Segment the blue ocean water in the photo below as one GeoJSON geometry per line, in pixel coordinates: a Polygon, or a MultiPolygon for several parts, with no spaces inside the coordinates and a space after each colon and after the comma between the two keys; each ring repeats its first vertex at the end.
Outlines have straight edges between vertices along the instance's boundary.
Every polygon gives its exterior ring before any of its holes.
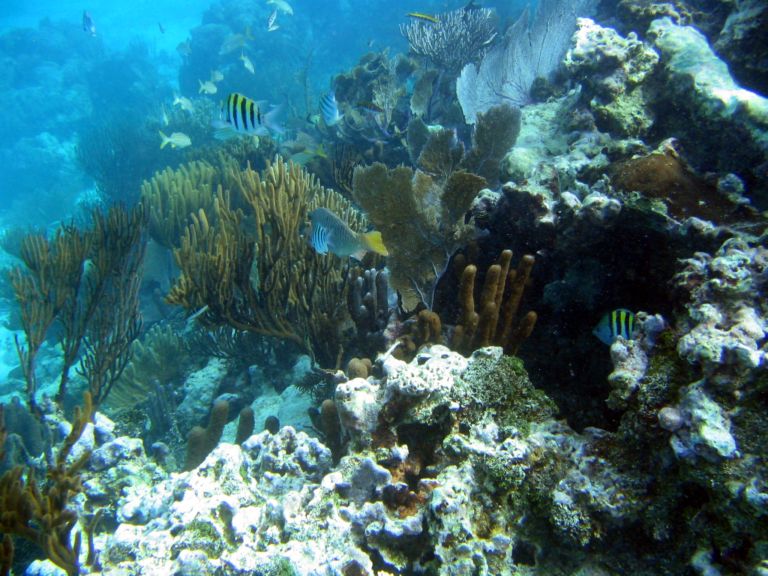
{"type": "MultiPolygon", "coordinates": [[[[227,10],[216,10],[216,3],[192,1],[182,3],[169,1],[101,2],[88,7],[72,2],[17,2],[13,0],[0,5],[0,32],[3,36],[4,63],[0,125],[5,170],[0,174],[1,210],[6,213],[16,203],[35,195],[35,214],[29,214],[29,223],[40,226],[60,219],[62,203],[69,204],[88,181],[78,181],[80,174],[69,172],[66,163],[57,162],[55,149],[62,153],[81,129],[96,117],[144,115],[175,93],[193,96],[196,78],[181,86],[180,71],[184,58],[176,48],[188,39],[193,30],[211,20],[222,24],[233,34],[243,33],[250,26],[255,36],[246,49],[258,73],[230,87],[261,99],[294,107],[303,96],[297,96],[297,76],[310,58],[308,74],[313,94],[318,95],[329,88],[333,75],[351,66],[366,51],[390,48],[393,54],[408,49],[397,28],[409,10],[440,12],[461,6],[461,2],[438,2],[412,3],[368,2],[294,3],[294,14],[281,19],[279,32],[268,34],[264,29],[272,7],[262,2],[221,3],[227,10]],[[84,9],[92,16],[96,31],[95,37],[82,30],[82,17],[84,9]],[[57,179],[57,172],[67,175],[57,179]]],[[[225,67],[239,64],[240,50],[234,50],[228,58],[213,58],[205,64],[225,67]]],[[[513,2],[498,7],[502,19],[520,13],[513,2]]],[[[13,218],[26,219],[23,207],[13,218]]],[[[215,50],[209,45],[200,50],[215,50]]]]}

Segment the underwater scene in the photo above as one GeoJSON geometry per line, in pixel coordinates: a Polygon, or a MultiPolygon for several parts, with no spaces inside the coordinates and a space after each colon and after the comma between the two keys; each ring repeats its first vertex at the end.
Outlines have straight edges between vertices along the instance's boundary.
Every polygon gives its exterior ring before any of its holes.
{"type": "Polygon", "coordinates": [[[66,0],[1,0],[0,19],[0,576],[396,576],[768,576],[768,4],[762,0],[125,0],[85,3],[66,0]]]}

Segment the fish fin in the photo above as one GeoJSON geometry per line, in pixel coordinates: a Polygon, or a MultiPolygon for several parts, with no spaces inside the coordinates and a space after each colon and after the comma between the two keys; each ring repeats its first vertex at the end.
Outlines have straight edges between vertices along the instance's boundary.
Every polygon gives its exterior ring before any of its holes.
{"type": "Polygon", "coordinates": [[[389,252],[384,244],[380,231],[372,231],[361,235],[364,243],[368,249],[382,256],[388,256],[389,252]]]}
{"type": "Polygon", "coordinates": [[[350,256],[358,261],[362,261],[368,251],[366,248],[362,248],[351,254],[350,255],[350,256]]]}
{"type": "Polygon", "coordinates": [[[262,114],[261,122],[269,131],[280,135],[284,134],[285,130],[284,126],[278,122],[278,116],[283,112],[283,105],[279,105],[274,107],[266,113],[262,114]]]}
{"type": "Polygon", "coordinates": [[[164,134],[160,129],[159,131],[158,131],[162,139],[161,146],[160,144],[160,149],[163,149],[166,145],[170,143],[170,138],[164,134]]]}

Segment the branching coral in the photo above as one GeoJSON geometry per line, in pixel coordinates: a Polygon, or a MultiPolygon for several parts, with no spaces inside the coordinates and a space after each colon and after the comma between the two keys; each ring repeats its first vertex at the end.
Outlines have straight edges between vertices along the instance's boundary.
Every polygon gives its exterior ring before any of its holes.
{"type": "Polygon", "coordinates": [[[190,215],[195,214],[201,209],[212,215],[215,194],[219,181],[215,168],[204,162],[192,162],[181,166],[177,171],[169,168],[155,174],[152,179],[143,183],[141,187],[142,201],[148,206],[149,216],[149,233],[154,240],[169,249],[178,246],[184,231],[190,222],[190,215]]]}
{"type": "Polygon", "coordinates": [[[389,169],[382,164],[376,163],[369,167],[356,169],[353,180],[353,197],[367,212],[376,229],[380,231],[390,253],[388,260],[392,287],[400,291],[406,307],[413,308],[421,301],[431,307],[435,284],[445,267],[451,254],[474,233],[472,226],[464,223],[463,216],[469,209],[473,198],[486,183],[483,179],[458,172],[453,173],[444,187],[427,174],[404,167],[389,169]]]}
{"type": "Polygon", "coordinates": [[[346,312],[344,305],[347,263],[334,257],[317,254],[300,235],[310,210],[323,206],[339,215],[353,230],[365,230],[365,217],[336,192],[323,188],[298,165],[286,164],[278,157],[275,163],[268,166],[262,176],[250,169],[242,170],[230,166],[226,175],[226,188],[220,186],[215,200],[214,213],[218,223],[212,226],[208,213],[201,210],[187,229],[175,256],[182,274],[168,296],[169,302],[194,310],[207,306],[203,319],[213,325],[227,324],[236,329],[279,338],[293,342],[323,362],[330,362],[338,354],[340,344],[334,334],[339,315],[346,312]]]}
{"type": "Polygon", "coordinates": [[[493,10],[482,8],[469,10],[463,8],[449,12],[438,14],[435,22],[428,22],[418,19],[400,27],[401,34],[407,38],[411,51],[419,55],[428,57],[437,68],[444,69],[456,74],[464,65],[479,60],[497,35],[495,14],[493,10]]]}
{"type": "Polygon", "coordinates": [[[128,360],[130,343],[138,334],[139,326],[138,297],[138,271],[144,255],[144,227],[147,216],[141,204],[129,212],[118,206],[111,208],[106,215],[97,211],[93,213],[94,228],[83,233],[74,226],[63,226],[51,241],[40,235],[29,235],[23,242],[21,256],[26,266],[11,269],[10,278],[21,313],[22,326],[27,337],[24,343],[17,339],[16,344],[27,385],[27,399],[30,409],[39,414],[36,398],[37,386],[35,358],[51,326],[57,321],[61,326],[63,335],[61,343],[63,359],[57,399],[62,400],[66,393],[71,371],[84,349],[83,368],[95,405],[103,401],[128,360]]]}
{"type": "MultiPolygon", "coordinates": [[[[3,559],[0,574],[7,574],[13,550],[10,535],[19,536],[37,544],[51,561],[72,576],[79,574],[79,555],[82,537],[78,531],[73,541],[71,533],[77,522],[77,515],[69,506],[71,497],[82,490],[80,473],[90,457],[90,452],[85,451],[76,458],[70,458],[74,444],[78,441],[93,413],[93,407],[90,396],[86,392],[83,407],[77,408],[71,430],[65,439],[56,456],[55,463],[48,469],[46,483],[39,484],[32,469],[18,466],[4,473],[0,479],[0,532],[4,533],[3,546],[3,559]]],[[[4,440],[4,434],[0,430],[0,441],[4,440]]]]}
{"type": "Polygon", "coordinates": [[[103,122],[85,129],[80,135],[76,152],[78,161],[84,172],[93,178],[100,193],[113,203],[134,203],[143,179],[147,177],[162,166],[162,160],[157,153],[158,147],[157,131],[149,127],[141,118],[128,118],[115,115],[103,122]]]}

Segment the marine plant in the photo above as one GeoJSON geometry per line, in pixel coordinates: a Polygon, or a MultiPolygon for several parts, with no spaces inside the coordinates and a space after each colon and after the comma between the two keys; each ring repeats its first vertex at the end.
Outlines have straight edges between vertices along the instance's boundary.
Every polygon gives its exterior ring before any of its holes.
{"type": "Polygon", "coordinates": [[[537,314],[531,310],[519,319],[518,312],[528,278],[534,264],[534,256],[526,255],[521,259],[516,270],[510,267],[513,254],[511,250],[504,250],[499,257],[498,262],[489,267],[485,274],[484,284],[478,299],[474,296],[477,267],[473,264],[466,265],[461,274],[459,293],[461,310],[459,319],[452,335],[452,349],[467,355],[479,348],[491,345],[501,346],[506,354],[514,355],[522,343],[531,333],[536,323],[537,314]]]}
{"type": "Polygon", "coordinates": [[[32,413],[40,414],[36,396],[38,387],[35,362],[38,351],[52,326],[57,323],[62,329],[62,365],[56,398],[60,403],[65,398],[72,368],[81,359],[80,371],[85,376],[94,404],[98,406],[106,397],[130,358],[130,344],[139,334],[141,323],[138,306],[139,270],[144,254],[146,213],[140,204],[130,211],[115,205],[105,214],[99,211],[92,212],[93,228],[82,232],[73,225],[62,226],[51,241],[40,235],[28,235],[23,242],[21,255],[24,265],[13,268],[9,275],[20,310],[25,340],[16,339],[16,345],[27,386],[27,401],[32,413]]]}
{"type": "Polygon", "coordinates": [[[198,161],[185,164],[176,169],[167,168],[157,173],[149,180],[141,184],[141,199],[148,206],[149,218],[149,233],[154,240],[166,248],[170,249],[178,246],[184,231],[191,221],[189,216],[201,210],[212,215],[216,189],[221,180],[220,175],[213,166],[205,162],[198,161]]]}
{"type": "Polygon", "coordinates": [[[106,405],[113,410],[127,409],[146,399],[158,386],[178,384],[192,363],[192,359],[181,334],[168,324],[156,324],[131,344],[131,358],[125,369],[112,388],[106,405]]]}
{"type": "Polygon", "coordinates": [[[455,76],[467,64],[480,59],[496,37],[496,15],[494,10],[483,8],[472,9],[463,8],[436,15],[434,21],[416,18],[407,24],[400,24],[400,32],[408,41],[410,49],[413,53],[428,58],[436,68],[446,70],[455,76]]]}
{"type": "Polygon", "coordinates": [[[576,2],[567,2],[563,0],[544,0],[537,4],[535,15],[530,23],[528,8],[507,31],[502,39],[485,54],[479,64],[469,63],[462,70],[456,85],[456,92],[467,123],[474,124],[478,113],[487,111],[491,107],[505,102],[514,106],[521,106],[531,101],[530,92],[536,78],[547,78],[557,69],[576,28],[576,18],[589,10],[595,0],[580,0],[576,2]]]}
{"type": "MultiPolygon", "coordinates": [[[[5,472],[0,478],[0,531],[3,535],[2,546],[0,553],[0,575],[9,575],[14,549],[12,536],[21,537],[38,545],[49,559],[71,576],[79,574],[79,557],[81,545],[81,533],[77,531],[73,539],[71,534],[77,523],[77,515],[70,506],[71,498],[83,489],[80,474],[90,457],[90,451],[85,450],[75,457],[71,451],[91,419],[94,410],[90,394],[85,392],[83,406],[76,408],[71,429],[59,448],[54,461],[48,468],[44,482],[38,482],[33,467],[17,466],[5,472]]],[[[5,440],[5,431],[0,410],[0,459],[2,459],[5,440]]]]}
{"type": "Polygon", "coordinates": [[[165,161],[157,154],[158,144],[157,132],[142,118],[126,117],[122,111],[108,118],[95,122],[81,130],[76,151],[77,160],[84,172],[93,178],[97,189],[107,204],[119,203],[132,204],[137,200],[142,180],[148,177],[156,170],[160,169],[165,161]]]}
{"type": "Polygon", "coordinates": [[[428,174],[405,167],[388,170],[381,164],[377,163],[368,168],[357,168],[354,180],[354,197],[368,212],[375,226],[380,230],[391,255],[388,262],[391,272],[391,284],[403,294],[405,305],[413,308],[420,300],[431,307],[434,287],[452,252],[473,235],[472,227],[452,216],[463,214],[469,209],[469,201],[460,206],[462,200],[475,195],[485,182],[476,181],[468,182],[469,194],[446,194],[461,176],[455,176],[441,189],[428,174]]]}
{"type": "MultiPolygon", "coordinates": [[[[452,171],[448,168],[435,168],[435,176],[403,166],[391,170],[379,162],[367,167],[356,167],[353,179],[353,198],[365,209],[376,229],[380,231],[390,253],[388,264],[391,273],[390,282],[394,289],[399,290],[407,307],[414,308],[420,302],[432,307],[434,288],[452,253],[473,236],[474,228],[463,220],[477,193],[485,186],[484,178],[462,171],[452,171]]],[[[438,159],[429,166],[443,165],[438,159]]]]}
{"type": "Polygon", "coordinates": [[[346,310],[344,306],[348,263],[334,257],[317,254],[302,237],[301,232],[311,210],[322,206],[339,215],[353,230],[362,231],[366,225],[365,217],[338,193],[321,187],[310,174],[297,165],[285,162],[278,156],[261,175],[249,168],[244,170],[231,166],[227,169],[225,185],[218,188],[213,213],[199,211],[192,220],[174,254],[182,274],[167,296],[169,302],[194,311],[207,307],[200,319],[212,326],[222,325],[291,342],[324,364],[335,365],[342,345],[336,335],[336,326],[346,310]]]}

